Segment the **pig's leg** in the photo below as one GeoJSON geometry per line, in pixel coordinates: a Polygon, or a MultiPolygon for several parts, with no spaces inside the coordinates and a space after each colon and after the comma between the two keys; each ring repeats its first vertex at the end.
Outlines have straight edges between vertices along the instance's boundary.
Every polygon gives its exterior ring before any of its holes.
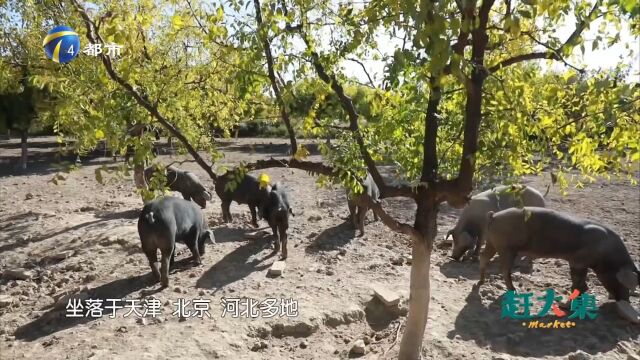
{"type": "Polygon", "coordinates": [[[282,260],[286,259],[288,255],[287,248],[287,225],[285,224],[280,224],[278,225],[280,234],[280,240],[282,248],[282,254],[281,258],[282,260]]]}
{"type": "Polygon", "coordinates": [[[616,301],[624,300],[629,301],[630,294],[629,289],[625,286],[617,279],[615,271],[605,270],[598,268],[593,270],[602,284],[609,293],[610,297],[612,296],[616,301]]]}
{"type": "Polygon", "coordinates": [[[171,256],[175,246],[173,246],[170,248],[161,249],[162,256],[161,261],[161,283],[163,288],[169,287],[169,265],[171,256]]]}
{"type": "Polygon", "coordinates": [[[578,289],[580,293],[584,293],[588,290],[588,286],[586,281],[588,270],[588,268],[582,268],[570,266],[570,273],[572,285],[572,290],[578,289]]]}
{"type": "Polygon", "coordinates": [[[257,222],[257,217],[256,206],[254,205],[249,205],[250,210],[251,214],[251,223],[254,228],[260,227],[259,226],[257,222]]]}
{"type": "Polygon", "coordinates": [[[513,266],[517,253],[512,251],[499,252],[502,273],[506,284],[506,287],[510,290],[515,290],[512,280],[511,273],[513,266]]]}
{"type": "Polygon", "coordinates": [[[274,250],[273,248],[272,254],[277,254],[280,250],[280,240],[278,236],[278,229],[277,224],[273,224],[271,227],[273,232],[274,250]]]}
{"type": "Polygon", "coordinates": [[[351,200],[348,200],[349,216],[350,220],[354,227],[357,227],[357,213],[356,211],[357,207],[355,203],[351,200]]]}
{"type": "Polygon", "coordinates": [[[483,284],[485,280],[486,270],[486,268],[489,262],[496,252],[496,250],[493,245],[489,242],[488,242],[483,251],[480,257],[480,277],[479,284],[483,284]]]}
{"type": "Polygon", "coordinates": [[[172,249],[169,265],[169,269],[170,271],[173,267],[175,262],[175,255],[176,251],[175,250],[175,246],[173,250],[172,249]]]}
{"type": "Polygon", "coordinates": [[[195,243],[191,248],[190,246],[190,250],[192,254],[192,258],[196,265],[201,265],[201,259],[198,247],[195,243]]]}
{"type": "Polygon", "coordinates": [[[232,220],[230,212],[230,208],[231,202],[229,201],[222,201],[221,206],[222,210],[223,220],[225,223],[231,222],[232,220]]]}
{"type": "Polygon", "coordinates": [[[188,246],[188,247],[192,254],[192,259],[196,265],[201,265],[201,259],[198,244],[199,233],[195,232],[197,233],[193,234],[192,235],[193,238],[186,241],[184,242],[189,245],[188,246]]]}
{"type": "Polygon", "coordinates": [[[379,221],[379,217],[378,216],[375,212],[375,211],[372,210],[374,219],[375,222],[379,221]]]}
{"type": "Polygon", "coordinates": [[[358,205],[357,207],[358,227],[360,233],[359,236],[363,236],[364,234],[364,224],[366,217],[367,210],[368,210],[366,206],[362,206],[358,205]]]}
{"type": "Polygon", "coordinates": [[[157,249],[147,249],[143,249],[143,250],[149,262],[153,276],[156,282],[161,280],[160,279],[160,273],[159,271],[157,261],[158,263],[157,254],[157,249]]]}

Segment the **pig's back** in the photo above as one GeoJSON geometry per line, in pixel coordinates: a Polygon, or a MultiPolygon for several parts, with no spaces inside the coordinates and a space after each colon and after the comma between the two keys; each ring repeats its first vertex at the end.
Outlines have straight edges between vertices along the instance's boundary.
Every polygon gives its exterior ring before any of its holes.
{"type": "Polygon", "coordinates": [[[606,238],[606,229],[588,220],[578,218],[566,213],[544,208],[536,207],[525,207],[525,211],[529,211],[531,215],[525,220],[528,233],[535,234],[530,238],[529,249],[530,253],[537,256],[562,258],[567,260],[580,259],[591,256],[595,252],[601,247],[599,241],[594,241],[590,239],[606,238]],[[585,236],[585,229],[590,226],[591,227],[589,236],[585,236]]]}

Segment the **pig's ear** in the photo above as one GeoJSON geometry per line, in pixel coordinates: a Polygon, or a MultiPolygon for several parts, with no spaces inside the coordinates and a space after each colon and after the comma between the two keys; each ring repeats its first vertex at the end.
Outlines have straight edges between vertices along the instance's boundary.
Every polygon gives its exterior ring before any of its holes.
{"type": "Polygon", "coordinates": [[[212,196],[210,192],[206,191],[204,191],[204,197],[207,201],[211,201],[212,200],[212,196]]]}
{"type": "Polygon", "coordinates": [[[486,216],[487,218],[487,222],[491,222],[493,219],[494,213],[493,211],[489,211],[486,216]]]}
{"type": "Polygon", "coordinates": [[[215,244],[215,238],[213,233],[211,230],[207,230],[205,234],[205,243],[208,242],[212,243],[210,244],[215,244]]]}
{"type": "Polygon", "coordinates": [[[292,210],[292,208],[288,208],[290,209],[288,210],[291,215],[295,217],[295,215],[292,210]]]}
{"type": "Polygon", "coordinates": [[[465,231],[460,234],[460,239],[462,244],[467,245],[473,246],[475,244],[475,240],[469,233],[465,231]]]}
{"type": "Polygon", "coordinates": [[[445,241],[447,241],[449,237],[453,235],[454,231],[454,229],[450,229],[447,233],[445,239],[445,241]]]}
{"type": "Polygon", "coordinates": [[[619,271],[618,271],[616,275],[617,279],[626,287],[631,290],[634,290],[638,284],[638,275],[633,271],[629,269],[623,269],[619,271]]]}

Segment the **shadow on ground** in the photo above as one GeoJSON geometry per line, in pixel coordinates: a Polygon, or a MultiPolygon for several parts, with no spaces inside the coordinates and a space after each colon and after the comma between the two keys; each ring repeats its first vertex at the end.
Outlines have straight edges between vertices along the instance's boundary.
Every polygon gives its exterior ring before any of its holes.
{"type": "Polygon", "coordinates": [[[18,235],[24,234],[28,228],[34,226],[34,224],[26,222],[22,224],[10,226],[6,229],[2,229],[7,240],[11,238],[12,242],[0,245],[0,253],[22,247],[25,247],[29,244],[43,241],[65,233],[81,229],[99,223],[107,221],[107,219],[97,219],[78,224],[73,226],[67,227],[57,231],[51,232],[45,231],[39,235],[31,237],[23,241],[18,235]]]}
{"type": "MultiPolygon", "coordinates": [[[[447,257],[448,262],[443,263],[439,268],[441,273],[448,278],[456,279],[460,277],[472,280],[479,280],[479,261],[476,259],[468,259],[461,261],[457,261],[447,257]]],[[[515,260],[516,261],[513,268],[512,273],[525,273],[530,274],[532,270],[528,261],[521,258],[515,260]]],[[[501,274],[500,268],[499,257],[494,257],[489,263],[487,270],[487,275],[497,274],[501,274]]]]}
{"type": "MultiPolygon", "coordinates": [[[[355,238],[356,230],[350,221],[345,221],[330,228],[324,230],[306,247],[305,251],[308,253],[315,253],[319,251],[327,251],[339,249],[349,243],[355,238]]],[[[365,232],[366,230],[366,223],[365,225],[365,232]]]]}
{"type": "MultiPolygon", "coordinates": [[[[216,243],[235,242],[239,242],[246,241],[247,234],[259,231],[266,231],[270,233],[270,231],[267,227],[259,228],[255,228],[231,227],[224,225],[226,226],[218,226],[212,230],[214,234],[215,240],[216,243]]],[[[256,241],[261,241],[262,239],[256,239],[256,241]]]]}
{"type": "Polygon", "coordinates": [[[384,305],[378,298],[374,297],[365,305],[365,318],[367,322],[372,329],[376,331],[381,331],[387,328],[390,324],[390,323],[399,318],[399,315],[390,310],[390,307],[384,305]]]}
{"type": "Polygon", "coordinates": [[[261,271],[266,269],[271,265],[261,264],[263,260],[257,260],[247,261],[254,255],[260,252],[268,246],[268,242],[260,239],[253,241],[249,241],[245,243],[226,255],[203,274],[196,283],[196,288],[202,288],[215,289],[216,292],[225,286],[240,280],[256,271],[261,271]]]}
{"type": "MultiPolygon", "coordinates": [[[[473,341],[480,347],[488,346],[492,351],[507,353],[516,356],[538,357],[551,356],[563,356],[579,350],[592,354],[609,351],[616,347],[620,341],[637,339],[640,334],[640,327],[619,318],[616,312],[614,303],[610,302],[600,306],[597,319],[571,320],[576,322],[576,326],[569,329],[536,329],[523,326],[523,320],[509,319],[501,319],[501,296],[487,306],[482,304],[478,286],[474,286],[466,299],[466,304],[455,319],[454,329],[446,335],[452,340],[458,334],[464,341],[473,341]]],[[[553,322],[559,318],[554,316],[546,316],[535,320],[547,322],[553,322]]]]}
{"type": "MultiPolygon", "coordinates": [[[[96,318],[86,317],[66,317],[65,310],[50,310],[35,320],[20,327],[16,330],[14,334],[17,340],[32,341],[55,333],[64,330],[96,320],[96,318]]],[[[122,299],[126,297],[130,294],[153,284],[152,278],[150,274],[146,274],[128,278],[116,280],[89,290],[88,293],[90,299],[99,299],[103,300],[103,304],[107,304],[106,299],[122,299]]],[[[121,309],[120,312],[128,310],[121,309]]]]}

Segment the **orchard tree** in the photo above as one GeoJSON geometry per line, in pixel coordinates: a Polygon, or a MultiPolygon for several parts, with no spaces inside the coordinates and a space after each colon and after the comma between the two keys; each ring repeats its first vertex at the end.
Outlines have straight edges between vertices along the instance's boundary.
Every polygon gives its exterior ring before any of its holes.
{"type": "MultiPolygon", "coordinates": [[[[475,180],[489,177],[506,178],[538,173],[550,166],[562,184],[565,171],[577,169],[586,181],[600,174],[623,174],[640,156],[638,144],[638,88],[627,84],[619,76],[627,71],[622,64],[615,72],[586,74],[579,64],[579,50],[588,45],[583,35],[589,30],[598,32],[591,48],[607,47],[620,40],[616,33],[606,32],[633,21],[632,31],[637,34],[639,6],[633,1],[577,1],[534,0],[518,1],[473,0],[336,2],[327,0],[230,1],[223,4],[180,3],[157,1],[105,1],[88,3],[72,2],[52,2],[50,11],[64,19],[92,43],[126,42],[128,55],[117,58],[102,54],[97,59],[85,58],[62,70],[59,76],[76,85],[75,98],[89,92],[70,70],[82,68],[86,84],[100,84],[98,100],[115,108],[125,94],[133,99],[141,112],[138,120],[157,123],[178,139],[189,154],[214,180],[213,163],[220,155],[206,131],[212,124],[225,130],[266,103],[255,104],[252,94],[261,100],[268,91],[289,134],[293,157],[282,159],[266,159],[242,166],[244,170],[287,166],[322,174],[322,178],[362,191],[358,180],[368,171],[380,189],[382,198],[408,197],[417,204],[413,223],[403,223],[385,211],[383,203],[365,199],[388,227],[411,237],[413,257],[410,284],[410,308],[400,347],[400,359],[420,358],[429,305],[429,270],[439,204],[445,202],[458,209],[467,203],[475,180]],[[291,117],[295,83],[312,77],[317,78],[313,103],[301,129],[308,135],[322,136],[328,131],[337,131],[337,145],[321,147],[325,163],[305,161],[306,150],[298,145],[291,117]],[[386,60],[384,83],[372,92],[366,121],[346,89],[357,83],[345,75],[342,63],[354,61],[386,60]],[[337,99],[343,118],[338,122],[312,114],[331,99],[337,99]],[[376,166],[390,163],[395,169],[393,182],[386,181],[376,166]],[[539,60],[564,65],[564,72],[544,72],[539,60]],[[563,39],[556,36],[556,29],[566,22],[575,23],[571,32],[563,39]],[[378,50],[386,40],[398,45],[394,53],[380,55],[378,50]],[[206,148],[212,156],[209,163],[196,152],[206,148]]],[[[109,120],[95,113],[79,136],[90,138],[98,125],[108,130],[109,120]]],[[[87,111],[102,109],[87,102],[87,111]]]]}
{"type": "MultiPolygon", "coordinates": [[[[606,32],[609,27],[620,28],[620,20],[632,18],[637,25],[638,4],[626,1],[571,2],[546,0],[534,1],[395,1],[375,0],[365,3],[337,3],[330,1],[270,1],[266,4],[253,0],[257,31],[256,38],[262,43],[270,73],[275,53],[289,54],[296,38],[305,45],[297,54],[277,57],[283,61],[296,62],[298,71],[304,71],[306,61],[326,86],[317,90],[321,94],[331,92],[337,96],[348,120],[337,152],[325,147],[324,153],[331,162],[331,174],[348,186],[358,188],[355,175],[362,178],[364,169],[370,172],[381,192],[381,198],[404,197],[414,200],[417,206],[414,224],[401,223],[385,212],[379,203],[369,202],[386,225],[411,237],[413,257],[410,284],[410,309],[398,356],[404,359],[419,358],[428,314],[430,256],[435,236],[438,207],[443,201],[456,208],[466,205],[475,178],[494,175],[505,177],[541,172],[546,166],[554,166],[563,182],[563,169],[579,169],[587,180],[593,175],[619,173],[640,157],[637,136],[639,129],[637,102],[640,98],[638,88],[613,80],[610,74],[589,77],[586,81],[574,81],[585,71],[573,65],[575,47],[584,50],[585,42],[583,35],[595,21],[602,21],[592,48],[617,42],[620,36],[606,32]],[[377,49],[379,33],[390,35],[402,34],[403,46],[395,52],[389,64],[385,91],[380,94],[374,115],[381,120],[363,128],[354,102],[344,89],[349,80],[340,71],[341,62],[351,57],[368,57],[377,49]],[[553,60],[572,68],[553,82],[541,75],[540,68],[527,64],[533,60],[553,60]],[[409,185],[394,185],[385,181],[375,165],[379,161],[395,164],[399,180],[409,181],[409,185]],[[559,39],[554,30],[573,15],[576,26],[567,38],[559,39]]],[[[288,122],[287,105],[279,101],[284,122],[288,122]]],[[[256,163],[256,168],[277,165],[273,160],[256,163]]],[[[278,97],[278,77],[271,76],[272,87],[278,97]]]]}

